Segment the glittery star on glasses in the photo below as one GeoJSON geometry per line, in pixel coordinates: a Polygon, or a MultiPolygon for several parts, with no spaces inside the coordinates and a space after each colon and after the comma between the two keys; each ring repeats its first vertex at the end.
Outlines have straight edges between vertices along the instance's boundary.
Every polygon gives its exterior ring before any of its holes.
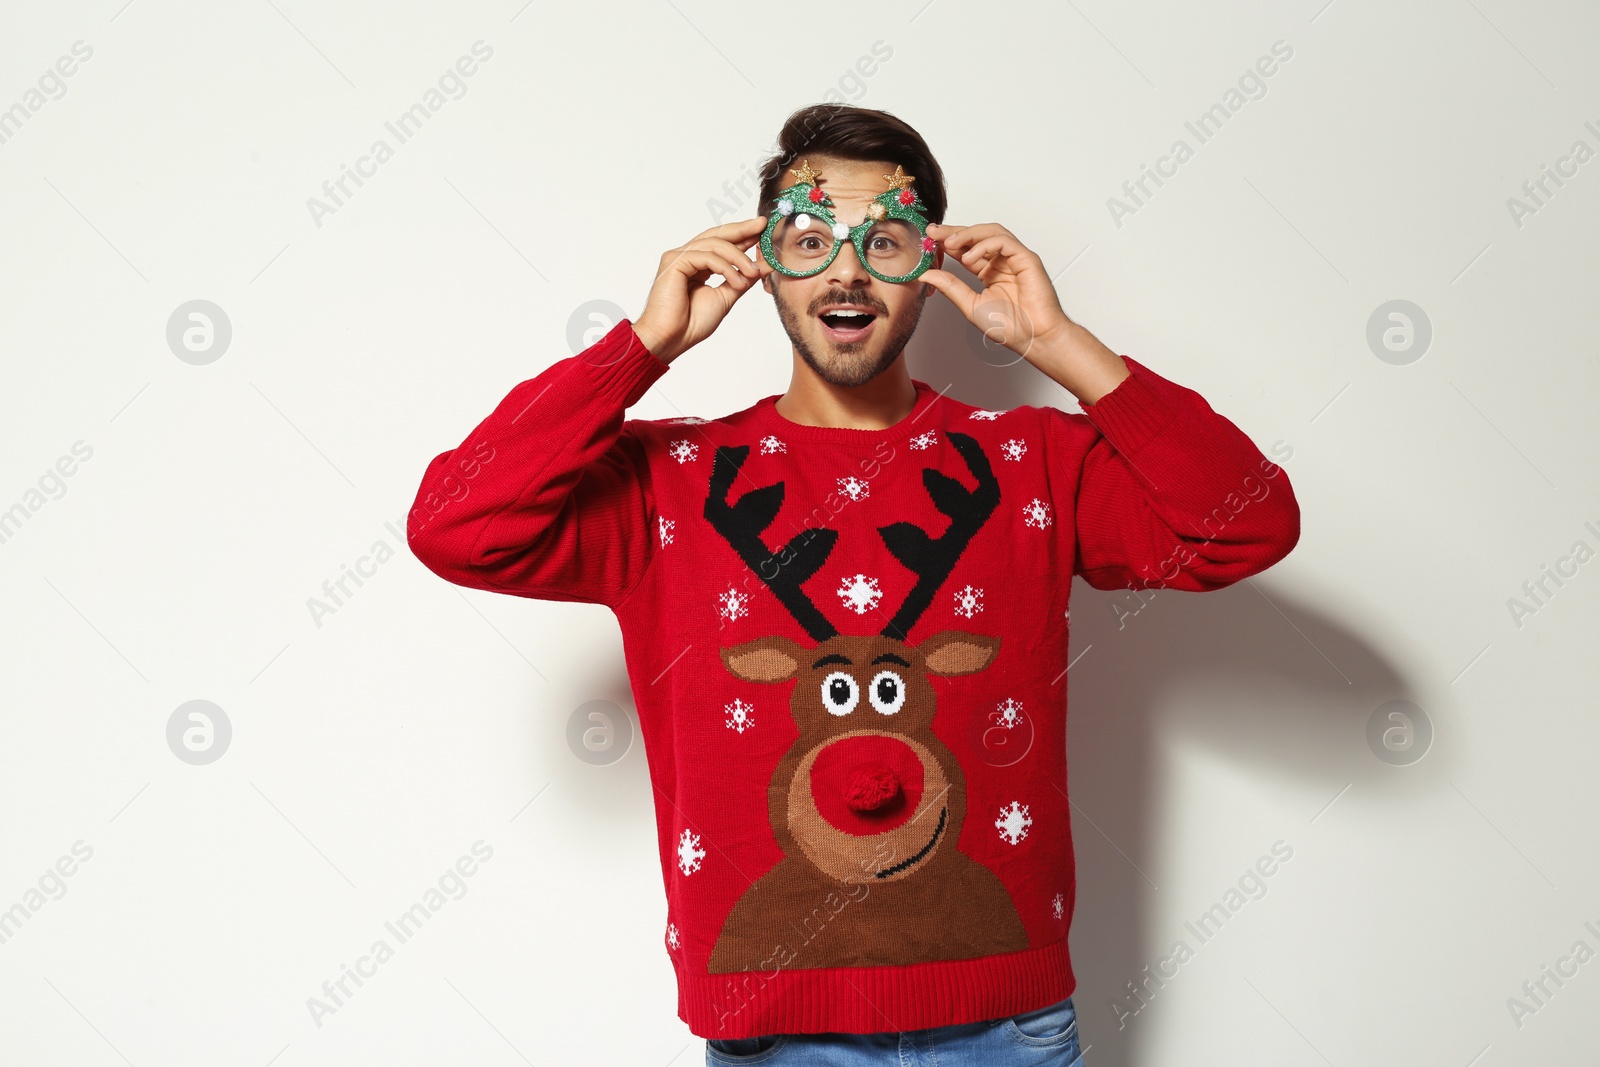
{"type": "Polygon", "coordinates": [[[811,169],[808,161],[802,160],[800,169],[791,169],[791,173],[796,175],[798,181],[805,184],[816,185],[819,174],[811,169]]]}
{"type": "Polygon", "coordinates": [[[882,175],[887,180],[889,189],[905,189],[915,180],[914,176],[904,175],[902,166],[897,165],[894,175],[882,175]]]}

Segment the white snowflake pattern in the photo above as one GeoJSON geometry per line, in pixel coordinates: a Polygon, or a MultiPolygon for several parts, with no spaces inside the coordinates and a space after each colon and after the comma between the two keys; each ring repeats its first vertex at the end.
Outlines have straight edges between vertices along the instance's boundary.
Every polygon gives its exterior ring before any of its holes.
{"type": "Polygon", "coordinates": [[[1027,806],[1013,800],[1009,805],[1002,807],[1000,816],[996,820],[994,824],[999,831],[1001,836],[1007,843],[1015,845],[1027,835],[1028,828],[1032,823],[1027,806]]]}
{"type": "Polygon", "coordinates": [[[852,476],[836,478],[836,481],[840,492],[854,501],[859,501],[869,496],[869,483],[862,479],[852,476]]]}
{"type": "Polygon", "coordinates": [[[1049,503],[1034,497],[1029,503],[1023,506],[1024,521],[1027,526],[1043,529],[1051,525],[1052,521],[1051,511],[1049,503]]]}
{"type": "Polygon", "coordinates": [[[1014,461],[1020,461],[1028,449],[1025,440],[1014,438],[1006,441],[1001,445],[1001,454],[1003,459],[1014,461]]]}
{"type": "Polygon", "coordinates": [[[1023,703],[1013,698],[1007,698],[997,703],[994,720],[997,724],[1009,730],[1019,726],[1023,719],[1023,703]]]}
{"type": "Polygon", "coordinates": [[[664,421],[670,424],[704,424],[709,420],[699,417],[693,416],[674,417],[664,421]]]}
{"type": "Polygon", "coordinates": [[[658,516],[658,526],[660,542],[663,547],[672,543],[673,537],[672,531],[675,525],[675,520],[671,520],[664,517],[658,516]]]}
{"type": "Polygon", "coordinates": [[[984,591],[969,584],[954,592],[955,602],[954,612],[958,615],[970,619],[983,610],[983,599],[984,591]]]}
{"type": "Polygon", "coordinates": [[[675,924],[669,921],[667,925],[666,941],[670,949],[676,950],[680,945],[680,938],[678,930],[675,924]]]}
{"type": "Polygon", "coordinates": [[[980,420],[993,421],[1007,412],[1003,410],[976,409],[969,414],[969,418],[980,420]]]}
{"type": "Polygon", "coordinates": [[[701,837],[684,828],[680,837],[677,848],[678,865],[683,874],[688,875],[698,870],[707,853],[700,847],[701,837]]]}
{"type": "Polygon", "coordinates": [[[725,705],[724,710],[727,715],[726,725],[741,734],[754,725],[753,714],[753,706],[744,702],[740,698],[735,698],[732,704],[725,705]]]}
{"type": "Polygon", "coordinates": [[[847,608],[863,615],[877,606],[882,596],[877,579],[868,577],[859,573],[842,581],[837,592],[847,608]]]}
{"type": "Polygon", "coordinates": [[[748,614],[749,595],[730,585],[729,589],[718,597],[719,615],[731,621],[748,614]]]}
{"type": "Polygon", "coordinates": [[[671,442],[668,448],[668,453],[681,464],[685,463],[697,457],[698,447],[695,443],[685,439],[678,439],[671,442]]]}
{"type": "Polygon", "coordinates": [[[1058,892],[1053,898],[1051,904],[1051,908],[1053,917],[1058,920],[1064,917],[1064,895],[1058,892]]]}
{"type": "Polygon", "coordinates": [[[785,443],[774,435],[768,434],[760,439],[760,454],[784,453],[787,451],[785,443]]]}
{"type": "Polygon", "coordinates": [[[910,439],[910,447],[915,450],[922,450],[933,446],[937,440],[937,435],[935,430],[928,430],[910,439]]]}

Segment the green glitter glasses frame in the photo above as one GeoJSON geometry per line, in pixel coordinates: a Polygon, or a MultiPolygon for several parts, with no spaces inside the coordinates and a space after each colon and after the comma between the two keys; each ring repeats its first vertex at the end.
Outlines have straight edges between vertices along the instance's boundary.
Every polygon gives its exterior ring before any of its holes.
{"type": "Polygon", "coordinates": [[[865,270],[874,277],[887,283],[903,283],[916,279],[933,264],[937,244],[926,235],[927,220],[924,206],[910,186],[914,179],[897,166],[895,175],[884,175],[890,187],[868,204],[865,219],[853,228],[837,221],[832,214],[833,202],[815,183],[819,176],[803,159],[800,168],[789,171],[800,180],[777,194],[774,208],[759,242],[764,259],[776,271],[792,278],[812,277],[829,267],[845,243],[852,243],[865,270]]]}

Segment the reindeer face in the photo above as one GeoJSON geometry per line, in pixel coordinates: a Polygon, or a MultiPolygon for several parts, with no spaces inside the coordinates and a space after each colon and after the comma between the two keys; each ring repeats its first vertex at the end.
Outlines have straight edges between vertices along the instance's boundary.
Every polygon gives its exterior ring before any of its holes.
{"type": "Polygon", "coordinates": [[[819,870],[841,881],[902,879],[934,860],[942,846],[952,847],[965,812],[962,776],[947,748],[931,733],[937,698],[927,676],[972,674],[989,666],[999,648],[998,638],[946,630],[915,646],[892,638],[835,636],[809,649],[781,635],[764,637],[720,651],[724,663],[733,674],[751,682],[774,683],[795,679],[790,710],[801,735],[776,771],[771,788],[774,826],[781,841],[793,843],[819,870]]]}

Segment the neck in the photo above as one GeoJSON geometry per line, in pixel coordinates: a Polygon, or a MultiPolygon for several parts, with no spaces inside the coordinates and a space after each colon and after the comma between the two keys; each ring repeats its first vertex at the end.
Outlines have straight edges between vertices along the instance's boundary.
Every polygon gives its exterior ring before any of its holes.
{"type": "Polygon", "coordinates": [[[908,416],[915,407],[916,390],[902,357],[870,381],[854,386],[836,385],[821,377],[797,356],[789,390],[775,402],[776,411],[789,421],[804,425],[873,430],[891,427],[908,416]]]}

